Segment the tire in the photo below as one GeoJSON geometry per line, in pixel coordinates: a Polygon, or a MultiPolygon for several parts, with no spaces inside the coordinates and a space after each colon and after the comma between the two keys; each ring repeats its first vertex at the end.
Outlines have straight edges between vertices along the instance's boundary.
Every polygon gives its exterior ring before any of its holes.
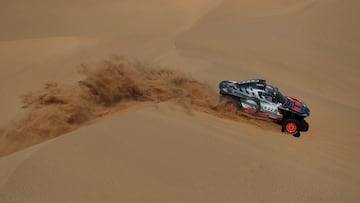
{"type": "Polygon", "coordinates": [[[238,102],[234,100],[230,100],[228,101],[227,101],[225,105],[225,109],[229,111],[235,112],[239,110],[241,110],[241,104],[238,102]]]}
{"type": "Polygon", "coordinates": [[[301,127],[300,131],[305,131],[303,132],[308,131],[309,127],[309,124],[304,120],[303,119],[300,123],[301,127]]]}
{"type": "Polygon", "coordinates": [[[293,118],[288,118],[284,120],[282,124],[282,131],[286,133],[290,134],[296,137],[299,137],[300,135],[301,124],[300,123],[297,119],[293,118]]]}

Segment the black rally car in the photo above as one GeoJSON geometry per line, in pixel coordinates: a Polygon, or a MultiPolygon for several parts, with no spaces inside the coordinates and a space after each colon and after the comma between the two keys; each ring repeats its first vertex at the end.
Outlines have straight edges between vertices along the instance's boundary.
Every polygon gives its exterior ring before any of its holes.
{"type": "Polygon", "coordinates": [[[238,82],[229,80],[223,81],[219,83],[220,94],[222,99],[225,100],[226,108],[232,110],[240,110],[253,115],[273,120],[282,125],[282,131],[295,136],[300,136],[300,131],[308,131],[309,125],[304,119],[310,115],[310,109],[301,101],[292,97],[284,96],[276,87],[266,83],[266,80],[260,79],[253,79],[251,80],[246,80],[238,82]]]}

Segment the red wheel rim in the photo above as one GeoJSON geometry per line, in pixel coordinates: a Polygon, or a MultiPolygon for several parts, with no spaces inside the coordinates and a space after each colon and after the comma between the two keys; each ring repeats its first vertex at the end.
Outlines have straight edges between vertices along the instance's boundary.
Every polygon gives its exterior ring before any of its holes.
{"type": "Polygon", "coordinates": [[[297,127],[295,123],[293,122],[289,122],[291,123],[286,124],[286,131],[290,133],[293,133],[297,131],[297,127]]]}
{"type": "Polygon", "coordinates": [[[230,110],[231,111],[236,111],[237,109],[236,105],[232,103],[230,103],[226,105],[226,109],[230,110]]]}

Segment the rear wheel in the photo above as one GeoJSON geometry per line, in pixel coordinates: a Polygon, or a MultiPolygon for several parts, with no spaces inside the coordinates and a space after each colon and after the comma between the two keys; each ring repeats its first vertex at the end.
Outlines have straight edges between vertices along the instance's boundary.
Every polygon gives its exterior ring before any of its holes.
{"type": "Polygon", "coordinates": [[[239,102],[232,100],[230,100],[226,102],[225,106],[226,110],[234,112],[240,110],[241,108],[241,104],[239,102]]]}
{"type": "Polygon", "coordinates": [[[296,137],[299,137],[300,135],[299,130],[300,132],[300,123],[297,119],[293,118],[288,118],[284,120],[282,124],[282,131],[286,133],[290,134],[296,137]]]}

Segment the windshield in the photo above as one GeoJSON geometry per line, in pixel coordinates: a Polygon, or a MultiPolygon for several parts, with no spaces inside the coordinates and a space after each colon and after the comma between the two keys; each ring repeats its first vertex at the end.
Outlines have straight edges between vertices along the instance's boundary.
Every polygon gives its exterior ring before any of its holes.
{"type": "Polygon", "coordinates": [[[280,91],[276,91],[276,92],[275,96],[278,101],[282,104],[286,103],[287,99],[282,95],[280,91]]]}

